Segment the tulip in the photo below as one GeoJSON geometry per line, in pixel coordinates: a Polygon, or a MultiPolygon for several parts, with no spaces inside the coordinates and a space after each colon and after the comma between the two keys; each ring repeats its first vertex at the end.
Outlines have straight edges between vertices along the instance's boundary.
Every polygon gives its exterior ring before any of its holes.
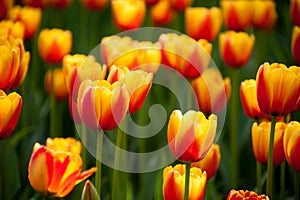
{"type": "Polygon", "coordinates": [[[149,6],[153,6],[159,2],[161,0],[145,0],[146,5],[149,6]]]}
{"type": "Polygon", "coordinates": [[[179,35],[170,33],[168,34],[163,34],[159,36],[159,41],[161,45],[162,53],[162,64],[169,66],[175,69],[180,73],[187,78],[196,78],[207,68],[210,61],[210,56],[212,49],[212,44],[207,41],[208,40],[201,39],[197,42],[186,35],[179,35]]]}
{"type": "Polygon", "coordinates": [[[297,171],[298,172],[300,172],[300,162],[299,158],[300,150],[300,123],[296,121],[291,121],[287,126],[284,134],[283,143],[284,151],[287,162],[293,167],[293,169],[297,171]]]}
{"type": "Polygon", "coordinates": [[[229,0],[221,0],[220,4],[223,11],[224,23],[227,28],[233,30],[237,31],[241,31],[245,30],[251,25],[251,21],[253,13],[253,2],[246,0],[239,0],[235,1],[229,0]]]}
{"type": "Polygon", "coordinates": [[[106,7],[108,3],[108,0],[80,0],[80,3],[87,8],[87,9],[97,11],[95,10],[100,10],[106,7]]]}
{"type": "Polygon", "coordinates": [[[22,4],[25,5],[34,7],[38,8],[42,8],[43,9],[46,5],[47,7],[47,5],[49,1],[41,0],[21,0],[22,4]]]}
{"type": "Polygon", "coordinates": [[[0,20],[4,19],[7,16],[8,12],[13,5],[14,4],[14,0],[0,0],[0,20]]]}
{"type": "Polygon", "coordinates": [[[73,120],[76,124],[80,124],[82,123],[80,115],[78,110],[78,106],[76,101],[70,96],[69,95],[68,107],[69,105],[70,114],[73,120]]]}
{"type": "Polygon", "coordinates": [[[60,29],[43,29],[40,33],[38,39],[38,47],[41,58],[46,62],[51,64],[55,64],[61,62],[64,56],[68,54],[70,52],[72,44],[72,33],[68,30],[65,31],[60,29]]]}
{"type": "Polygon", "coordinates": [[[217,69],[215,68],[210,68],[206,70],[197,78],[195,79],[190,83],[193,88],[198,101],[198,105],[201,111],[205,112],[206,113],[212,113],[219,112],[224,109],[228,100],[230,96],[231,88],[230,78],[226,77],[228,78],[223,79],[221,75],[217,69]]]}
{"type": "Polygon", "coordinates": [[[219,145],[215,144],[214,144],[211,149],[205,157],[201,160],[197,162],[195,162],[191,164],[191,167],[195,167],[199,168],[207,173],[207,179],[210,179],[216,172],[219,166],[221,157],[219,145]]]}
{"type": "Polygon", "coordinates": [[[288,68],[283,64],[276,63],[270,64],[267,62],[261,65],[257,73],[256,80],[257,96],[258,104],[261,110],[265,113],[269,115],[276,116],[282,116],[286,115],[295,110],[299,108],[300,84],[300,68],[295,66],[288,68]]]}
{"type": "Polygon", "coordinates": [[[80,155],[82,149],[81,144],[79,141],[74,138],[69,137],[67,138],[47,138],[46,143],[46,147],[55,151],[58,151],[69,152],[73,154],[77,154],[80,155]]]}
{"type": "Polygon", "coordinates": [[[294,59],[296,63],[300,65],[300,26],[294,26],[292,32],[292,39],[291,44],[292,54],[294,59]]]}
{"type": "Polygon", "coordinates": [[[97,193],[96,189],[92,183],[91,181],[87,180],[84,186],[82,193],[81,200],[100,200],[99,194],[97,193]]]}
{"type": "Polygon", "coordinates": [[[300,1],[298,0],[290,0],[290,10],[291,18],[294,26],[295,25],[300,26],[300,1]]]}
{"type": "Polygon", "coordinates": [[[90,176],[96,172],[96,167],[92,168],[81,173],[82,165],[82,161],[81,157],[77,154],[73,154],[69,152],[61,151],[54,150],[45,146],[36,143],[34,146],[32,155],[31,156],[28,168],[28,178],[31,185],[35,190],[39,192],[43,195],[47,197],[64,197],[70,193],[73,190],[74,186],[90,176]]]}
{"type": "Polygon", "coordinates": [[[4,20],[0,21],[0,38],[6,38],[8,39],[11,35],[11,37],[24,39],[25,31],[25,29],[22,23],[18,22],[14,22],[11,20],[4,20]]]}
{"type": "Polygon", "coordinates": [[[55,70],[50,69],[46,72],[45,77],[45,86],[46,90],[49,95],[53,93],[55,99],[59,101],[67,100],[68,96],[68,91],[65,82],[65,78],[61,68],[60,68],[53,69],[55,70]]]}
{"type": "Polygon", "coordinates": [[[260,0],[254,0],[253,2],[253,6],[255,9],[255,11],[253,13],[252,20],[252,24],[254,28],[261,29],[271,29],[274,25],[276,21],[277,17],[276,6],[275,2],[270,0],[266,1],[260,0]]]}
{"type": "Polygon", "coordinates": [[[258,105],[258,103],[256,93],[256,80],[252,79],[250,79],[242,82],[241,81],[240,88],[240,95],[243,109],[246,115],[250,118],[258,119],[267,118],[269,119],[270,117],[261,111],[258,105]]]}
{"type": "Polygon", "coordinates": [[[113,65],[112,67],[111,65],[110,71],[108,75],[107,80],[110,84],[114,84],[113,83],[120,80],[124,75],[130,71],[127,67],[123,66],[119,66],[113,65]]]}
{"type": "MultiPolygon", "coordinates": [[[[184,195],[185,175],[185,165],[179,164],[174,167],[170,166],[166,167],[163,172],[163,195],[165,200],[183,200],[184,195]]],[[[205,171],[203,172],[198,168],[195,167],[191,168],[189,176],[190,176],[189,187],[189,200],[195,200],[193,199],[201,200],[204,198],[205,190],[206,186],[207,176],[205,171]]]]}
{"type": "Polygon", "coordinates": [[[173,8],[178,11],[184,11],[185,9],[193,4],[193,0],[169,0],[170,3],[172,7],[173,8]]]}
{"type": "Polygon", "coordinates": [[[174,15],[174,12],[171,7],[169,0],[159,0],[158,3],[151,7],[150,14],[151,14],[151,18],[152,22],[156,25],[161,25],[161,26],[169,24],[172,20],[174,15]]]}
{"type": "Polygon", "coordinates": [[[217,123],[217,115],[211,114],[207,120],[202,112],[198,112],[191,110],[186,112],[183,116],[180,110],[174,110],[171,115],[169,120],[167,133],[169,146],[173,155],[177,158],[182,161],[189,162],[195,162],[203,159],[208,152],[212,147],[216,131],[217,123]]]}
{"type": "Polygon", "coordinates": [[[269,200],[269,197],[265,195],[259,195],[257,194],[253,191],[244,190],[240,190],[236,191],[237,190],[232,190],[228,193],[227,200],[249,200],[247,199],[256,200],[269,200]]]}
{"type": "Polygon", "coordinates": [[[219,49],[221,57],[224,63],[230,67],[237,68],[245,66],[249,60],[250,57],[253,49],[255,38],[256,37],[252,34],[250,35],[245,32],[226,31],[225,33],[221,33],[219,36],[219,49]]]}
{"type": "MultiPolygon", "coordinates": [[[[255,122],[252,126],[252,149],[256,160],[262,164],[267,164],[268,162],[268,156],[269,148],[268,150],[270,137],[271,122],[261,122],[259,125],[255,122]]],[[[275,128],[274,146],[273,155],[273,166],[279,165],[280,164],[284,161],[285,157],[284,156],[283,141],[283,137],[286,126],[286,124],[282,122],[277,122],[275,128]]]]}
{"type": "Polygon", "coordinates": [[[185,18],[186,30],[188,35],[196,40],[203,39],[205,39],[209,41],[213,41],[219,32],[222,25],[222,12],[220,8],[214,7],[210,8],[210,9],[203,7],[188,7],[185,11],[185,18]]]}
{"type": "Polygon", "coordinates": [[[112,84],[105,80],[96,81],[92,82],[91,80],[86,80],[81,83],[79,90],[77,102],[78,104],[78,108],[81,118],[86,124],[89,128],[96,130],[100,128],[105,131],[114,129],[124,118],[128,108],[129,102],[129,95],[126,89],[126,86],[116,82],[112,84]]]}
{"type": "Polygon", "coordinates": [[[1,140],[5,139],[11,135],[14,130],[19,118],[22,106],[22,97],[18,94],[15,92],[13,92],[7,95],[3,90],[0,90],[0,140],[1,140]]]}
{"type": "Polygon", "coordinates": [[[145,1],[143,0],[113,0],[112,3],[112,10],[113,18],[117,27],[121,29],[122,30],[134,29],[140,27],[143,21],[145,16],[146,8],[145,1]]]}
{"type": "Polygon", "coordinates": [[[49,5],[55,8],[59,9],[63,9],[67,8],[71,4],[73,0],[49,0],[49,5]]]}

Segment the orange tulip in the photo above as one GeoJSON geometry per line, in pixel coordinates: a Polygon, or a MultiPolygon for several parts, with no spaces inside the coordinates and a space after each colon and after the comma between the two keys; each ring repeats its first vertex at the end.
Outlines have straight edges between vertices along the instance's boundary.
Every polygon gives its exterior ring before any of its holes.
{"type": "Polygon", "coordinates": [[[169,0],[170,3],[173,8],[178,11],[184,11],[185,9],[193,4],[193,0],[169,0]]]}
{"type": "Polygon", "coordinates": [[[245,32],[226,31],[226,32],[220,34],[219,37],[219,49],[221,57],[224,63],[230,67],[236,68],[245,66],[249,60],[253,49],[255,38],[256,37],[252,34],[250,35],[245,32]]]}
{"type": "Polygon", "coordinates": [[[237,190],[232,190],[228,193],[227,200],[249,200],[247,199],[252,200],[269,200],[269,197],[265,195],[257,195],[255,192],[246,190],[244,191],[245,190],[241,190],[235,191],[237,190]]]}
{"type": "Polygon", "coordinates": [[[270,64],[267,62],[261,65],[257,73],[256,79],[257,97],[259,108],[264,112],[269,115],[276,116],[282,116],[286,115],[295,110],[300,106],[299,100],[300,92],[300,68],[295,66],[288,68],[283,64],[276,63],[270,64]]]}
{"type": "Polygon", "coordinates": [[[287,126],[284,135],[283,144],[285,156],[287,161],[293,168],[295,170],[298,172],[300,172],[300,162],[299,158],[300,150],[300,123],[296,121],[291,121],[287,126]]]}
{"type": "Polygon", "coordinates": [[[210,179],[216,172],[219,166],[221,157],[220,150],[220,146],[214,143],[211,149],[205,157],[201,160],[197,162],[192,163],[191,166],[191,167],[195,167],[199,168],[207,173],[207,179],[210,179]]]}
{"type": "Polygon", "coordinates": [[[0,0],[0,20],[4,19],[7,16],[8,12],[13,5],[14,4],[14,0],[0,0]]]}
{"type": "Polygon", "coordinates": [[[46,143],[46,147],[55,151],[58,151],[69,152],[73,154],[77,154],[80,155],[82,149],[81,142],[80,142],[74,138],[70,137],[68,138],[47,138],[46,143]]]}
{"type": "Polygon", "coordinates": [[[48,63],[53,64],[61,62],[64,56],[68,54],[71,50],[72,44],[72,34],[70,31],[66,30],[66,31],[59,29],[43,29],[40,33],[38,39],[38,47],[40,55],[43,60],[48,63]]]}
{"type": "Polygon", "coordinates": [[[177,158],[182,161],[189,162],[195,162],[203,159],[208,152],[212,147],[216,131],[217,123],[217,115],[211,114],[207,120],[202,112],[198,112],[191,110],[186,112],[183,116],[180,110],[174,110],[171,115],[169,120],[167,133],[169,146],[173,155],[177,158]]]}
{"type": "Polygon", "coordinates": [[[196,95],[198,101],[198,105],[201,111],[207,113],[213,113],[222,111],[226,105],[227,102],[230,96],[231,88],[230,78],[226,77],[228,78],[223,79],[219,71],[215,68],[210,68],[206,70],[199,77],[195,79],[191,82],[191,86],[192,86],[196,95]]]}
{"type": "Polygon", "coordinates": [[[79,90],[77,102],[78,104],[78,108],[82,121],[90,128],[96,130],[100,128],[103,130],[111,130],[115,128],[124,118],[128,108],[130,98],[125,85],[123,85],[118,82],[111,84],[105,80],[96,81],[92,82],[91,80],[86,80],[81,83],[79,90]]]}
{"type": "Polygon", "coordinates": [[[174,12],[171,7],[169,0],[159,0],[158,3],[152,6],[150,11],[151,17],[152,22],[156,25],[161,25],[161,26],[169,24],[172,20],[174,15],[174,12]]]}
{"type": "Polygon", "coordinates": [[[214,7],[210,8],[200,7],[188,7],[185,11],[185,18],[186,30],[188,35],[196,40],[203,39],[205,39],[209,41],[213,41],[219,32],[222,25],[222,12],[220,8],[214,7]]]}
{"type": "Polygon", "coordinates": [[[245,30],[251,25],[251,21],[253,13],[253,2],[246,0],[239,0],[235,1],[229,0],[221,0],[220,4],[223,11],[224,21],[225,26],[229,29],[237,31],[241,31],[245,30]]]}
{"type": "Polygon", "coordinates": [[[0,38],[7,38],[11,37],[24,39],[25,31],[25,29],[22,23],[18,22],[14,22],[11,20],[4,20],[0,21],[0,38]]]}
{"type": "Polygon", "coordinates": [[[241,81],[240,88],[240,95],[243,109],[246,115],[250,118],[258,119],[265,118],[270,118],[270,117],[261,111],[258,105],[258,103],[256,93],[256,80],[252,79],[250,79],[242,82],[241,81]]]}
{"type": "Polygon", "coordinates": [[[277,17],[276,7],[276,3],[274,1],[270,0],[266,1],[260,0],[254,0],[253,2],[253,6],[255,9],[255,11],[253,13],[252,20],[252,24],[254,28],[263,29],[271,29],[274,25],[276,21],[277,17]]]}
{"type": "Polygon", "coordinates": [[[145,1],[143,0],[112,0],[112,10],[113,18],[117,27],[121,29],[121,30],[125,30],[132,29],[140,27],[143,21],[145,16],[146,8],[145,1]]]}
{"type": "Polygon", "coordinates": [[[22,106],[22,97],[18,94],[15,92],[11,93],[8,95],[2,90],[0,90],[0,138],[1,140],[5,139],[11,135],[14,130],[19,118],[22,106]]]}
{"type": "Polygon", "coordinates": [[[186,35],[179,35],[170,33],[168,34],[164,34],[160,35],[159,40],[162,50],[162,64],[171,67],[175,69],[180,73],[187,78],[196,78],[207,68],[210,61],[210,57],[212,49],[212,44],[207,41],[208,40],[201,39],[197,42],[186,35]]]}
{"type": "Polygon", "coordinates": [[[290,0],[290,10],[291,18],[294,26],[295,25],[300,26],[300,1],[298,0],[290,0]]]}
{"type": "Polygon", "coordinates": [[[117,66],[113,65],[112,67],[111,65],[110,71],[108,75],[107,80],[110,84],[114,84],[113,83],[120,80],[124,75],[130,71],[126,66],[117,66]]]}
{"type": "Polygon", "coordinates": [[[80,0],[80,3],[86,7],[88,9],[93,10],[97,11],[95,10],[100,10],[106,7],[108,3],[108,0],[80,0]]]}
{"type": "Polygon", "coordinates": [[[43,146],[38,143],[37,142],[34,146],[32,155],[31,156],[28,168],[28,178],[31,185],[34,189],[42,194],[47,197],[64,197],[70,193],[76,185],[96,172],[96,167],[92,168],[81,173],[82,165],[82,161],[81,157],[77,154],[73,154],[69,152],[61,151],[52,149],[46,146],[43,146]]]}
{"type": "Polygon", "coordinates": [[[300,65],[300,26],[294,26],[292,32],[292,39],[291,44],[292,54],[294,59],[296,63],[300,65]]]}
{"type": "MultiPolygon", "coordinates": [[[[255,122],[252,126],[252,149],[255,157],[257,161],[263,164],[267,164],[268,162],[269,141],[270,137],[271,122],[261,122],[259,125],[255,122]]],[[[282,122],[277,122],[275,128],[274,144],[273,157],[273,166],[281,164],[284,160],[285,159],[284,155],[283,144],[283,137],[286,126],[286,124],[282,122]]]]}
{"type": "Polygon", "coordinates": [[[63,72],[61,68],[57,68],[53,70],[51,69],[50,69],[46,72],[44,81],[46,90],[49,95],[53,93],[55,99],[60,101],[67,100],[68,96],[68,91],[65,82],[65,78],[63,72]]]}
{"type": "MultiPolygon", "coordinates": [[[[163,172],[163,195],[165,200],[183,200],[184,198],[185,172],[185,165],[179,164],[177,164],[174,168],[171,166],[166,167],[163,172]]],[[[190,176],[189,189],[189,200],[201,200],[204,198],[205,190],[206,186],[207,176],[205,171],[203,172],[198,168],[195,167],[191,168],[189,176],[190,176]]]]}

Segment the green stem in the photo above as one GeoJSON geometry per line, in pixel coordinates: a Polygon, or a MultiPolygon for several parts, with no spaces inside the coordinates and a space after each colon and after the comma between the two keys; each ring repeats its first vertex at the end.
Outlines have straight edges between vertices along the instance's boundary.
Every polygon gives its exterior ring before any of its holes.
{"type": "Polygon", "coordinates": [[[281,171],[280,186],[280,200],[284,200],[285,198],[285,170],[286,162],[284,161],[281,165],[281,171]]]}
{"type": "Polygon", "coordinates": [[[258,194],[261,194],[262,192],[261,176],[261,165],[257,160],[256,162],[256,168],[257,182],[257,188],[258,194]]]}
{"type": "Polygon", "coordinates": [[[272,179],[273,173],[272,175],[273,165],[273,159],[274,141],[275,129],[276,121],[276,117],[272,116],[271,125],[270,137],[269,142],[268,160],[267,173],[267,195],[268,195],[271,200],[272,198],[272,179]]]}
{"type": "Polygon", "coordinates": [[[102,150],[102,146],[103,132],[99,133],[97,133],[97,143],[96,162],[96,166],[97,170],[95,176],[95,187],[97,192],[101,197],[101,164],[102,150]]]}
{"type": "Polygon", "coordinates": [[[189,187],[190,171],[191,163],[187,163],[186,166],[185,181],[184,196],[184,200],[188,200],[189,198],[189,187]]]}
{"type": "Polygon", "coordinates": [[[299,193],[299,175],[297,171],[295,171],[295,186],[294,184],[295,188],[295,198],[293,199],[299,199],[300,198],[299,193]]]}
{"type": "Polygon", "coordinates": [[[239,114],[238,110],[239,86],[239,76],[238,76],[240,71],[237,69],[232,69],[232,93],[230,107],[230,142],[231,162],[232,166],[231,167],[231,186],[232,188],[236,188],[237,184],[238,170],[238,137],[237,133],[238,127],[238,119],[239,114]]]}
{"type": "Polygon", "coordinates": [[[82,166],[83,170],[85,170],[87,166],[86,167],[87,163],[86,165],[87,161],[87,155],[86,157],[87,152],[86,148],[87,134],[87,130],[85,124],[82,124],[81,129],[81,135],[82,145],[83,143],[82,148],[82,166]]]}

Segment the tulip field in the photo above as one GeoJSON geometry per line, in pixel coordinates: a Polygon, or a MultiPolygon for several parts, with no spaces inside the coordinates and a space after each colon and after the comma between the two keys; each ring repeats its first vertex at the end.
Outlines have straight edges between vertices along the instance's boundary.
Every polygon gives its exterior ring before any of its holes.
{"type": "Polygon", "coordinates": [[[300,200],[300,0],[281,1],[277,0],[0,0],[0,200],[34,200],[53,199],[78,200],[288,200],[300,200]]]}

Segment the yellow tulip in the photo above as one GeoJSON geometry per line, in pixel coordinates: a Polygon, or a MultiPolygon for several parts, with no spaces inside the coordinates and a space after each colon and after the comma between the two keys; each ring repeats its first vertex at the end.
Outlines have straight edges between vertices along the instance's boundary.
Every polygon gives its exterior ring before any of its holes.
{"type": "Polygon", "coordinates": [[[25,29],[24,25],[20,22],[14,22],[11,20],[3,20],[1,21],[0,22],[0,38],[7,38],[7,39],[11,36],[15,38],[19,38],[24,39],[25,33],[25,29]]]}

